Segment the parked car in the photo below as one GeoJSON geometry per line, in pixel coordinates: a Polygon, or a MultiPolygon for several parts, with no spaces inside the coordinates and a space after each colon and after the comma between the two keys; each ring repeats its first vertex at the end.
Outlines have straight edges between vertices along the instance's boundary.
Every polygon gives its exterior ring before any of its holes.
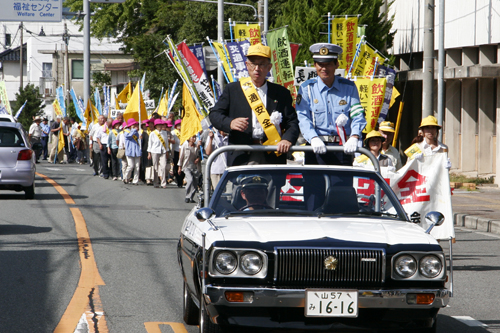
{"type": "MultiPolygon", "coordinates": [[[[25,199],[33,199],[35,194],[35,173],[36,169],[35,162],[35,155],[21,124],[14,122],[0,122],[0,190],[4,190],[25,191],[25,199]]],[[[33,147],[33,149],[38,149],[42,147],[33,147]]]]}
{"type": "MultiPolygon", "coordinates": [[[[448,304],[450,295],[447,285],[447,262],[442,247],[427,231],[410,221],[394,193],[378,172],[356,167],[308,165],[251,165],[227,168],[214,193],[209,197],[208,186],[205,190],[205,207],[195,207],[187,216],[182,226],[178,249],[178,259],[184,280],[183,308],[184,320],[188,325],[200,325],[200,332],[234,332],[248,327],[260,332],[270,328],[311,330],[338,329],[400,330],[420,332],[436,332],[437,311],[448,304]],[[374,195],[360,195],[357,191],[366,186],[374,186],[374,195]]],[[[425,217],[432,226],[441,225],[444,219],[443,214],[432,212],[425,217]]],[[[378,161],[365,149],[357,148],[370,157],[378,171],[378,161]]],[[[229,151],[230,145],[219,150],[229,151]]],[[[210,156],[207,167],[215,157],[210,156]]]]}

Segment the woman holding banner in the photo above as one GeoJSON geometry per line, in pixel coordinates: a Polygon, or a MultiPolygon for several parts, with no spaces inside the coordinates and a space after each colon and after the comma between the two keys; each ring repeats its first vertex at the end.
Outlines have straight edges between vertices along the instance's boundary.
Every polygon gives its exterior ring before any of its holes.
{"type": "MultiPolygon", "coordinates": [[[[387,139],[378,131],[374,130],[368,133],[364,141],[364,146],[378,159],[380,167],[387,167],[389,171],[395,171],[392,161],[390,157],[381,153],[382,149],[382,144],[387,139]]],[[[367,155],[361,155],[355,159],[352,166],[369,167],[374,167],[367,155]]]]}

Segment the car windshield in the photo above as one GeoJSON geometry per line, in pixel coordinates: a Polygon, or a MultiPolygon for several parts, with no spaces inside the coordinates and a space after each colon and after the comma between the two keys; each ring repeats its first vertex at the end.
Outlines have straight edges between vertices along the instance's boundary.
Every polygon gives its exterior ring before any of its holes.
{"type": "Polygon", "coordinates": [[[265,216],[312,216],[325,217],[348,216],[373,217],[384,217],[402,220],[406,220],[406,215],[393,192],[384,180],[376,173],[357,170],[321,169],[310,169],[305,171],[303,167],[295,169],[271,169],[260,172],[253,170],[234,170],[228,171],[217,187],[209,206],[216,212],[216,216],[254,215],[265,216]],[[380,205],[377,207],[376,188],[380,188],[380,205]]]}
{"type": "Polygon", "coordinates": [[[0,127],[0,147],[24,147],[24,141],[20,133],[16,128],[4,127],[0,127]]]}

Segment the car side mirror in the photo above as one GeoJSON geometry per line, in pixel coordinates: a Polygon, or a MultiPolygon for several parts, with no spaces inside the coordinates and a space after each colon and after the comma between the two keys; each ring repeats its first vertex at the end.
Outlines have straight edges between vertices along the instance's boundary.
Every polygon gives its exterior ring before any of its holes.
{"type": "Polygon", "coordinates": [[[201,222],[203,222],[215,216],[215,211],[210,208],[204,207],[206,208],[201,208],[196,211],[195,213],[195,217],[201,222]]]}
{"type": "Polygon", "coordinates": [[[439,226],[443,224],[445,219],[444,215],[442,213],[434,211],[431,211],[425,215],[425,218],[428,224],[430,224],[429,228],[425,231],[428,235],[435,226],[439,226]]]}

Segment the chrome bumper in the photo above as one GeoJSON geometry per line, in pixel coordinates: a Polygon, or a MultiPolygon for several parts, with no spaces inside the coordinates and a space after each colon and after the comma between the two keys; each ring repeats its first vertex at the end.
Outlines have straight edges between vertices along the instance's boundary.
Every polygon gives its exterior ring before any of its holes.
{"type": "MultiPolygon", "coordinates": [[[[253,288],[219,287],[207,284],[206,289],[205,301],[209,307],[218,306],[245,307],[304,307],[305,299],[305,289],[284,289],[262,288],[253,288]],[[253,292],[253,300],[250,302],[243,302],[239,303],[226,301],[225,291],[253,292]]],[[[445,307],[449,301],[449,293],[447,289],[393,289],[389,290],[358,290],[358,304],[359,308],[375,308],[424,309],[445,307]],[[407,294],[418,294],[421,293],[433,293],[435,296],[434,302],[429,305],[417,305],[407,304],[407,294]]]]}

